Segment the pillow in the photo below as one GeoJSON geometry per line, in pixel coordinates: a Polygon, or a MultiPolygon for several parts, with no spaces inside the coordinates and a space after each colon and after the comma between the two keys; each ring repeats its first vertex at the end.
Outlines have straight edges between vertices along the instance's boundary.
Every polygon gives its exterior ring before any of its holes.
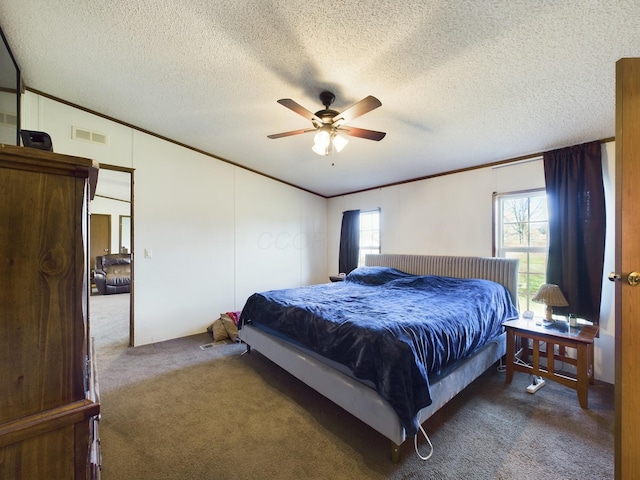
{"type": "Polygon", "coordinates": [[[231,341],[236,342],[238,337],[238,329],[236,323],[231,315],[227,313],[220,314],[220,319],[228,337],[231,341]]]}
{"type": "Polygon", "coordinates": [[[213,336],[213,341],[220,341],[225,340],[229,338],[226,330],[220,318],[218,318],[211,324],[208,330],[213,336]]]}
{"type": "Polygon", "coordinates": [[[362,284],[379,285],[401,278],[411,277],[414,276],[389,267],[369,266],[356,268],[346,276],[346,280],[362,284]]]}
{"type": "Polygon", "coordinates": [[[238,336],[238,329],[232,317],[228,313],[223,313],[207,329],[213,336],[213,341],[220,341],[228,339],[236,343],[238,336]]]}

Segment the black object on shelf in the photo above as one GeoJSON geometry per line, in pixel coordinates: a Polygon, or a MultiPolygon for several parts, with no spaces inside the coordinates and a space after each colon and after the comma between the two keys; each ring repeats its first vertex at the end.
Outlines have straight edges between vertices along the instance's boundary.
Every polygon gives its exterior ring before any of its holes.
{"type": "Polygon", "coordinates": [[[21,130],[20,133],[23,145],[23,146],[45,150],[53,152],[52,142],[51,138],[47,133],[38,131],[26,130],[21,130]]]}

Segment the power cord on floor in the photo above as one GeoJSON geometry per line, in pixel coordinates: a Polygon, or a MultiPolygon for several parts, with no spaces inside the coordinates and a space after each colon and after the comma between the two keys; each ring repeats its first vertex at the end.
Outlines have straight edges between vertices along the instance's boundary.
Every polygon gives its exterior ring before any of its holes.
{"type": "MultiPolygon", "coordinates": [[[[506,370],[506,366],[503,361],[503,359],[501,356],[497,370],[499,372],[505,372],[506,370]]],[[[520,359],[517,355],[514,358],[514,363],[519,364],[525,366],[529,366],[531,365],[527,363],[520,359]]]]}
{"type": "Polygon", "coordinates": [[[430,459],[433,454],[434,450],[432,443],[430,439],[423,428],[421,424],[420,413],[418,416],[418,424],[419,430],[427,441],[430,448],[430,452],[425,456],[421,455],[418,448],[418,432],[414,437],[414,445],[415,451],[417,455],[421,460],[425,461],[430,459]]]}

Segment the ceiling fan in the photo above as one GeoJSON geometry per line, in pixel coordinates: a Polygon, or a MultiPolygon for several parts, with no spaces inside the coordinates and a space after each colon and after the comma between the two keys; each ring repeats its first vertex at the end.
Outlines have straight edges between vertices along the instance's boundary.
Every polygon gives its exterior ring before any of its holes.
{"type": "Polygon", "coordinates": [[[334,151],[340,152],[348,142],[341,134],[372,140],[381,141],[387,133],[360,128],[347,126],[346,123],[381,106],[381,102],[373,96],[366,97],[340,113],[329,108],[335,99],[335,95],[328,91],[324,91],[318,96],[325,108],[313,113],[291,99],[279,99],[279,103],[312,122],[313,128],[303,129],[268,135],[268,138],[275,139],[310,132],[317,132],[314,141],[313,151],[321,155],[328,155],[334,151]]]}

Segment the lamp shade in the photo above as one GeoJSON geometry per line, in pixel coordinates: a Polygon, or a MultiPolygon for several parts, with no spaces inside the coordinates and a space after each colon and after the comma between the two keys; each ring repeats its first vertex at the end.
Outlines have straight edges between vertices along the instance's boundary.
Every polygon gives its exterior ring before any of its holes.
{"type": "Polygon", "coordinates": [[[568,306],[568,303],[562,292],[558,286],[554,284],[544,284],[540,286],[538,291],[532,300],[538,303],[543,303],[549,306],[568,306]]]}
{"type": "Polygon", "coordinates": [[[339,152],[347,145],[348,141],[348,140],[341,136],[336,134],[332,139],[333,144],[337,152],[339,152]]]}
{"type": "Polygon", "coordinates": [[[552,307],[557,306],[568,306],[568,303],[562,292],[558,286],[554,284],[542,284],[537,293],[532,299],[532,301],[545,304],[546,306],[546,312],[545,317],[547,322],[553,322],[552,313],[552,307]]]}

